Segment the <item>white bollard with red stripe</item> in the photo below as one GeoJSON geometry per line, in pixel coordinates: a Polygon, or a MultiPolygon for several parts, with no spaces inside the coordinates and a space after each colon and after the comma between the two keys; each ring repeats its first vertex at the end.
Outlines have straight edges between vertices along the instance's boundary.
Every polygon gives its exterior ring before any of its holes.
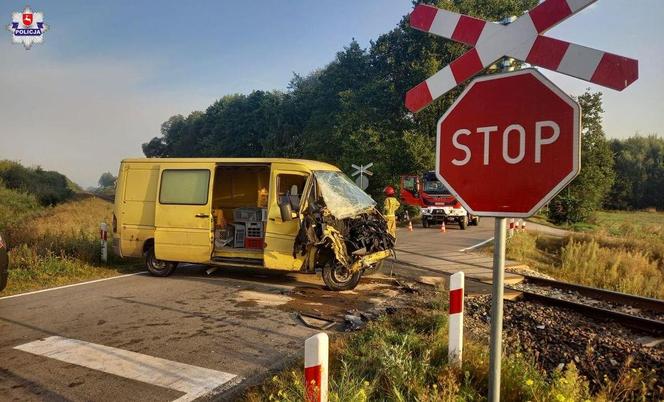
{"type": "Polygon", "coordinates": [[[463,341],[463,315],[464,293],[464,272],[458,272],[450,276],[449,311],[449,319],[448,326],[449,330],[448,343],[448,360],[450,364],[460,366],[462,361],[463,341]]]}
{"type": "Polygon", "coordinates": [[[107,224],[105,223],[101,223],[100,226],[100,231],[101,253],[101,261],[105,263],[107,262],[107,224]]]}
{"type": "Polygon", "coordinates": [[[515,219],[513,218],[510,219],[509,228],[509,235],[511,238],[514,234],[515,228],[515,219]]]}
{"type": "Polygon", "coordinates": [[[329,339],[327,333],[319,333],[305,340],[305,357],[304,361],[306,400],[308,402],[327,402],[328,398],[328,379],[329,339]]]}
{"type": "Polygon", "coordinates": [[[521,229],[522,232],[525,232],[526,230],[526,221],[524,220],[522,220],[521,229]]]}

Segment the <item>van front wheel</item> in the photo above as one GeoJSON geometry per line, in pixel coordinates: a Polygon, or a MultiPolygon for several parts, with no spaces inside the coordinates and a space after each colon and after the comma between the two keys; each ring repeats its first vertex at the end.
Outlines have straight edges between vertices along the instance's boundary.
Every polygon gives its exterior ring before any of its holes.
{"type": "Polygon", "coordinates": [[[160,260],[156,258],[155,254],[154,247],[150,247],[145,254],[145,265],[148,270],[153,276],[164,277],[171,275],[177,267],[177,262],[172,262],[160,260]]]}
{"type": "Polygon", "coordinates": [[[330,290],[337,291],[350,290],[356,287],[362,275],[362,271],[351,272],[344,266],[333,259],[331,259],[323,268],[322,274],[323,280],[326,285],[330,290]]]}

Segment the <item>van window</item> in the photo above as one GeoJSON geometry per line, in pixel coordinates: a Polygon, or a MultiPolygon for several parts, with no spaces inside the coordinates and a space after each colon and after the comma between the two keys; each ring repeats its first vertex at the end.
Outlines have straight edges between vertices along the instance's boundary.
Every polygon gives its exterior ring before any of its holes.
{"type": "Polygon", "coordinates": [[[210,170],[164,170],[162,174],[160,194],[160,204],[166,204],[207,205],[210,174],[210,170]]]}
{"type": "Polygon", "coordinates": [[[279,174],[277,177],[278,199],[281,201],[286,200],[290,201],[292,211],[299,211],[301,198],[306,182],[308,176],[304,175],[286,174],[279,174]]]}

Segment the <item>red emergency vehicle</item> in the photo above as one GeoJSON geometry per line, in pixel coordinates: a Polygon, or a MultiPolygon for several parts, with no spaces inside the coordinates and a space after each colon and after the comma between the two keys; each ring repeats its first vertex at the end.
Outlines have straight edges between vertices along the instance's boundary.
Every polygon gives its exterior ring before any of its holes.
{"type": "Polygon", "coordinates": [[[434,172],[431,171],[426,173],[421,177],[413,175],[401,175],[400,198],[401,202],[408,205],[420,207],[423,228],[428,228],[430,225],[441,224],[444,220],[446,224],[451,223],[459,225],[460,229],[464,230],[469,225],[479,225],[479,217],[469,214],[465,209],[436,176],[434,172]]]}

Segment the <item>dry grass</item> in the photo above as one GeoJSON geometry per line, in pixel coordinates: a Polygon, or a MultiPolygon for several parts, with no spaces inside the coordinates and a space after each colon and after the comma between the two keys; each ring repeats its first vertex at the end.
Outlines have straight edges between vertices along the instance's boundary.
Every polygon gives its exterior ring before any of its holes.
{"type": "Polygon", "coordinates": [[[109,262],[103,266],[100,261],[99,226],[101,222],[110,223],[112,215],[112,204],[99,198],[85,197],[80,199],[37,211],[18,221],[14,222],[5,229],[5,235],[10,246],[10,265],[8,286],[1,294],[7,295],[94,279],[108,277],[128,272],[134,272],[141,268],[134,261],[122,262],[114,258],[110,249],[111,240],[109,237],[109,262]]]}
{"type": "Polygon", "coordinates": [[[529,265],[533,268],[561,280],[633,294],[664,299],[664,242],[633,237],[618,238],[605,236],[601,234],[577,234],[561,239],[527,233],[518,233],[508,242],[507,257],[529,265]]]}
{"type": "Polygon", "coordinates": [[[568,228],[578,231],[563,239],[520,233],[508,242],[508,258],[527,264],[535,269],[565,281],[650,297],[664,299],[664,212],[614,211],[603,211],[596,214],[591,223],[568,228]]]}

